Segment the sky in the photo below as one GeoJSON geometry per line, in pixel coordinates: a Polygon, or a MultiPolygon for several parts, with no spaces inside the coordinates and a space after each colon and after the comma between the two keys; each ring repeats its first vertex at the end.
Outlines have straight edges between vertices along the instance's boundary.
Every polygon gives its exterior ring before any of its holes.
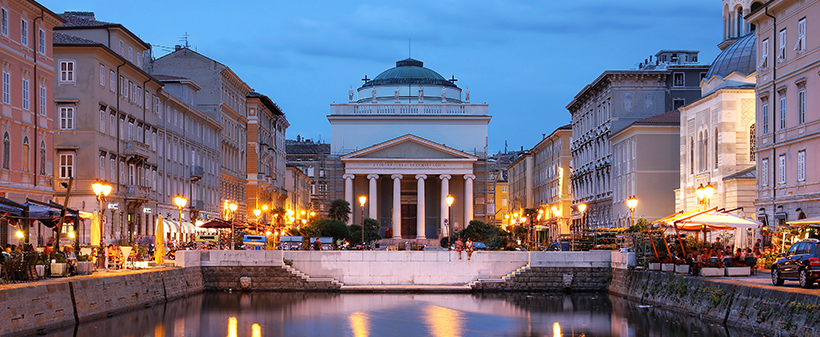
{"type": "Polygon", "coordinates": [[[606,70],[635,69],[638,63],[663,49],[698,50],[701,62],[710,64],[719,53],[717,45],[722,39],[721,2],[716,0],[656,0],[492,1],[478,0],[354,1],[201,1],[181,0],[166,1],[38,0],[57,14],[67,11],[93,11],[97,20],[120,23],[153,47],[154,58],[166,55],[187,34],[191,48],[228,66],[256,91],[268,96],[281,107],[291,125],[287,131],[287,139],[301,137],[330,142],[330,126],[326,117],[330,112],[330,104],[347,102],[348,87],[361,87],[363,77],[373,78],[410,55],[447,78],[455,75],[459,88],[470,87],[472,103],[489,103],[489,153],[532,148],[545,135],[570,122],[570,115],[566,108],[576,94],[606,70]]]}

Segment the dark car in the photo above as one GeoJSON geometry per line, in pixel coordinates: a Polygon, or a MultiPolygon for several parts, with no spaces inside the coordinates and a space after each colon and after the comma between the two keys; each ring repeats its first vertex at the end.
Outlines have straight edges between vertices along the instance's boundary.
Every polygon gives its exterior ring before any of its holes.
{"type": "Polygon", "coordinates": [[[571,250],[570,243],[571,242],[562,241],[558,242],[552,242],[547,249],[549,251],[569,251],[571,250]]]}
{"type": "Polygon", "coordinates": [[[808,288],[812,286],[816,280],[820,279],[820,250],[817,239],[804,239],[792,245],[786,253],[772,265],[771,274],[773,284],[778,286],[783,284],[785,280],[791,280],[798,281],[803,288],[808,288]]]}
{"type": "Polygon", "coordinates": [[[483,251],[489,250],[488,246],[481,242],[473,242],[473,249],[476,250],[485,250],[483,251]]]}

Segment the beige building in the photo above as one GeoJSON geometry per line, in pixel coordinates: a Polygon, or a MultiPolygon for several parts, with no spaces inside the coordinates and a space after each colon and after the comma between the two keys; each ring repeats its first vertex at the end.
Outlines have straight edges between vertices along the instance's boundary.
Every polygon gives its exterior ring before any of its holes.
{"type": "MultiPolygon", "coordinates": [[[[286,218],[284,222],[287,225],[294,224],[298,225],[302,223],[302,219],[307,220],[310,212],[311,188],[313,181],[303,170],[303,167],[300,167],[288,165],[286,168],[285,179],[285,189],[287,192],[287,198],[284,206],[287,211],[286,218]]],[[[355,207],[351,204],[351,210],[355,207]]]]}
{"type": "Polygon", "coordinates": [[[517,220],[515,216],[510,217],[513,225],[521,222],[521,216],[526,208],[538,208],[541,219],[529,219],[537,228],[535,236],[542,242],[558,239],[560,235],[570,234],[570,230],[572,211],[572,197],[569,177],[571,160],[570,139],[572,131],[570,124],[557,128],[551,135],[545,137],[529,151],[523,152],[508,168],[509,176],[510,212],[518,215],[517,220]]]}
{"type": "Polygon", "coordinates": [[[285,175],[286,155],[285,132],[289,124],[280,108],[267,96],[256,92],[252,92],[247,95],[248,119],[248,133],[247,154],[248,184],[246,189],[248,208],[247,218],[257,222],[272,219],[266,214],[260,214],[259,220],[253,212],[254,209],[262,210],[264,204],[273,209],[284,206],[287,195],[285,188],[285,175]]]}
{"type": "Polygon", "coordinates": [[[327,160],[330,156],[330,144],[303,138],[297,134],[296,140],[286,140],[287,164],[296,167],[300,167],[312,180],[310,209],[317,213],[319,217],[327,217],[331,198],[331,194],[329,190],[331,174],[328,174],[332,168],[327,165],[340,164],[340,162],[332,160],[327,160]]]}
{"type": "MultiPolygon", "coordinates": [[[[635,219],[644,218],[651,221],[666,217],[675,211],[674,190],[679,186],[679,148],[680,112],[675,110],[666,113],[641,119],[614,134],[610,138],[613,149],[613,187],[614,199],[618,201],[613,204],[613,218],[614,226],[624,228],[631,226],[630,211],[625,201],[634,195],[640,201],[634,212],[635,219]]],[[[599,224],[584,223],[584,227],[594,227],[599,224]]]]}
{"type": "MultiPolygon", "coordinates": [[[[2,143],[0,150],[0,195],[21,204],[28,198],[41,202],[51,201],[54,187],[54,177],[53,128],[55,116],[52,102],[56,71],[52,45],[53,27],[64,23],[63,19],[35,1],[15,0],[4,2],[2,6],[3,20],[0,24],[0,59],[2,63],[2,75],[3,87],[0,99],[0,139],[2,143]]],[[[0,227],[0,245],[19,242],[14,234],[19,229],[3,223],[0,227]]],[[[45,228],[39,225],[27,232],[29,242],[37,242],[45,228]]]]}
{"type": "MultiPolygon", "coordinates": [[[[61,15],[66,23],[54,29],[54,68],[58,69],[54,93],[55,114],[54,143],[55,199],[61,203],[67,190],[61,184],[75,177],[69,207],[92,212],[100,208],[91,187],[95,180],[109,181],[113,186],[112,192],[105,204],[103,238],[109,242],[118,239],[129,239],[129,234],[146,235],[152,230],[158,201],[157,176],[159,166],[156,136],[161,130],[157,100],[163,84],[144,70],[144,60],[150,57],[150,46],[121,25],[96,20],[92,12],[67,12],[61,15]]],[[[85,227],[80,235],[80,242],[88,242],[89,230],[85,227]]]]}
{"type": "Polygon", "coordinates": [[[771,224],[779,224],[803,218],[820,216],[820,157],[817,150],[820,146],[820,101],[817,94],[820,90],[820,61],[820,36],[817,28],[820,21],[820,3],[812,1],[775,0],[753,6],[746,19],[757,27],[758,54],[756,91],[758,108],[756,134],[757,187],[755,205],[758,209],[758,219],[771,224]]]}
{"type": "MultiPolygon", "coordinates": [[[[247,101],[246,97],[252,90],[244,81],[227,66],[187,48],[180,48],[151,62],[152,73],[176,76],[188,78],[203,88],[197,98],[197,110],[222,125],[222,133],[218,136],[221,142],[219,151],[220,175],[220,200],[234,202],[239,206],[235,214],[235,220],[245,221],[248,209],[246,188],[248,180],[247,173],[247,101]]],[[[223,218],[226,216],[223,209],[223,218]]]]}
{"type": "MultiPolygon", "coordinates": [[[[702,98],[680,108],[680,183],[676,193],[676,211],[689,211],[700,207],[696,192],[698,186],[711,184],[715,189],[709,205],[730,210],[735,210],[750,216],[754,213],[754,143],[753,134],[755,126],[755,48],[756,42],[754,34],[750,30],[755,27],[732,15],[732,24],[725,26],[727,39],[718,46],[724,48],[715,60],[701,83],[702,98]]],[[[737,3],[738,7],[731,12],[736,14],[738,9],[747,14],[750,1],[735,1],[725,0],[724,4],[737,3]]]]}

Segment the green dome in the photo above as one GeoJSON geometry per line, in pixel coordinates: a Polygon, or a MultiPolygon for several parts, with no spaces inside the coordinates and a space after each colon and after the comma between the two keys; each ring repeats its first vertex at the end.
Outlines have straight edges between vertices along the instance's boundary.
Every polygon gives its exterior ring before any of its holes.
{"type": "Polygon", "coordinates": [[[423,62],[411,58],[396,62],[396,67],[388,69],[381,73],[373,79],[364,84],[362,87],[379,86],[383,85],[387,86],[396,85],[421,85],[440,86],[457,87],[454,83],[446,79],[436,72],[428,68],[423,67],[423,62]]]}

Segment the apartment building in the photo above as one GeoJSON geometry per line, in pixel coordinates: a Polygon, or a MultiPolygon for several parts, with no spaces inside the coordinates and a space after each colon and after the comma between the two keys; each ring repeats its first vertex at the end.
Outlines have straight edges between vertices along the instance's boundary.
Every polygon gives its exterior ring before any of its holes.
{"type": "MultiPolygon", "coordinates": [[[[248,120],[247,167],[248,173],[247,200],[249,207],[247,217],[258,222],[262,220],[252,213],[254,209],[262,209],[263,204],[272,209],[284,207],[286,199],[288,195],[285,189],[286,151],[285,131],[289,125],[282,111],[268,96],[255,92],[247,94],[248,120]]],[[[268,214],[260,214],[260,218],[264,218],[268,214]]]]}

